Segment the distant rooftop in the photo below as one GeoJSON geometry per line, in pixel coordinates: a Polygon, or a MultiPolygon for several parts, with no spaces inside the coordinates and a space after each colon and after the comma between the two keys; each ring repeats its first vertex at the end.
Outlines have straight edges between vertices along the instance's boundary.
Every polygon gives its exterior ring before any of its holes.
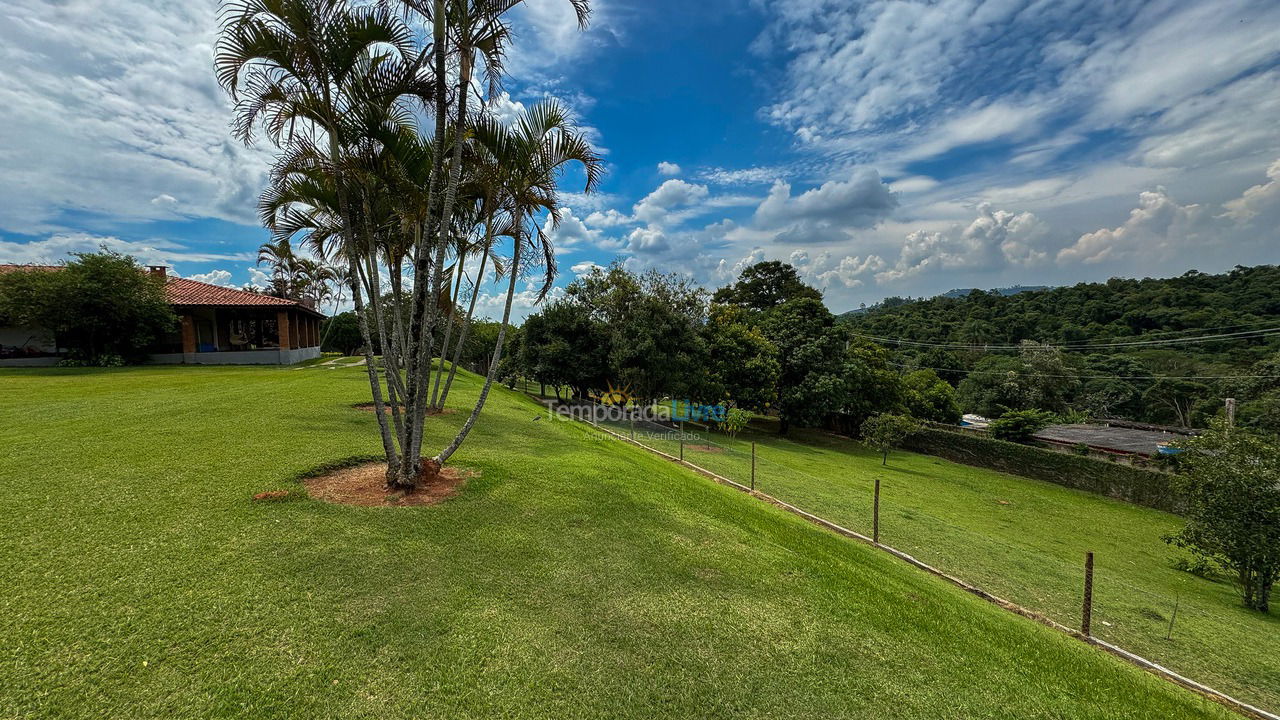
{"type": "Polygon", "coordinates": [[[1046,427],[1032,436],[1037,440],[1074,445],[1082,443],[1094,449],[1115,451],[1134,454],[1151,455],[1156,454],[1158,445],[1187,437],[1187,432],[1174,432],[1094,424],[1065,424],[1046,427]]]}

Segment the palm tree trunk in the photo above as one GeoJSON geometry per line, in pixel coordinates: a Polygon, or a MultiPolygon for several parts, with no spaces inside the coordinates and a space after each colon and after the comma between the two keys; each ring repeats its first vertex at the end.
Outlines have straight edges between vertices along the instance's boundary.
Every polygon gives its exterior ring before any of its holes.
{"type": "MultiPolygon", "coordinates": [[[[402,363],[398,338],[388,330],[386,316],[383,306],[378,259],[378,249],[370,222],[370,207],[366,196],[364,200],[364,238],[366,243],[365,262],[371,297],[373,313],[382,351],[382,374],[386,382],[390,412],[396,435],[401,451],[405,446],[406,433],[404,421],[400,407],[403,401],[404,389],[401,373],[402,363]]],[[[393,294],[395,294],[395,281],[393,277],[393,294]]]]}
{"type": "MultiPolygon", "coordinates": [[[[390,481],[395,478],[401,462],[384,411],[385,406],[373,352],[372,340],[360,291],[359,266],[357,259],[357,248],[354,242],[349,202],[346,193],[345,183],[340,171],[342,156],[336,132],[337,122],[330,124],[326,129],[329,144],[330,160],[335,170],[334,182],[337,196],[343,237],[348,256],[350,277],[349,281],[353,296],[353,302],[357,317],[357,322],[365,347],[366,369],[387,463],[386,478],[390,481]]],[[[333,105],[327,85],[323,88],[325,104],[332,109],[333,105]]]]}
{"type": "MultiPolygon", "coordinates": [[[[433,356],[433,341],[431,337],[439,313],[434,301],[438,298],[443,276],[443,264],[447,247],[443,237],[452,232],[452,212],[461,176],[462,150],[467,119],[467,102],[469,94],[473,59],[471,49],[463,47],[457,86],[458,105],[453,152],[449,170],[450,174],[446,188],[436,229],[435,237],[438,248],[431,286],[431,293],[427,300],[432,303],[432,310],[424,326],[424,336],[419,348],[420,356],[419,363],[424,363],[428,373],[422,373],[420,377],[429,377],[433,356]]],[[[416,463],[420,462],[423,426],[426,412],[426,385],[418,387],[411,418],[414,432],[410,442],[410,456],[416,463]]],[[[437,7],[444,3],[437,0],[437,7]]]]}
{"type": "MultiPolygon", "coordinates": [[[[402,375],[404,339],[399,331],[401,323],[399,306],[400,290],[400,281],[393,273],[390,277],[391,289],[394,300],[392,304],[393,325],[389,331],[387,325],[386,312],[381,301],[380,280],[377,276],[378,268],[375,261],[371,268],[374,278],[375,295],[379,298],[378,307],[378,321],[382,336],[383,362],[383,373],[387,378],[389,409],[396,431],[396,438],[402,450],[405,446],[407,436],[403,414],[403,408],[406,392],[402,375]]],[[[370,255],[376,258],[376,248],[370,255]]]]}
{"type": "MultiPolygon", "coordinates": [[[[430,371],[431,349],[424,350],[423,346],[430,334],[426,321],[431,286],[427,280],[432,274],[429,249],[424,240],[421,230],[424,223],[418,223],[414,262],[415,278],[408,347],[409,391],[407,401],[410,417],[410,443],[404,449],[408,459],[400,470],[402,475],[417,474],[420,463],[421,421],[425,414],[423,355],[430,371]]],[[[446,135],[448,106],[446,92],[436,92],[432,170],[428,184],[426,225],[429,230],[426,237],[439,237],[439,220],[432,228],[431,209],[434,204],[440,179],[444,171],[444,140],[446,135]]],[[[434,0],[432,20],[434,67],[436,80],[442,84],[447,76],[447,21],[445,0],[434,0]]]]}
{"type": "Polygon", "coordinates": [[[504,312],[498,336],[485,381],[478,398],[468,418],[451,443],[438,454],[433,460],[436,467],[442,466],[461,445],[475,424],[487,399],[501,358],[519,272],[519,265],[522,243],[519,232],[517,232],[511,265],[509,269],[509,283],[505,301],[504,312]]]}
{"type": "Polygon", "coordinates": [[[460,241],[454,265],[454,288],[450,298],[450,309],[440,348],[441,362],[434,381],[430,406],[434,410],[442,410],[443,403],[440,397],[441,383],[444,373],[444,365],[449,349],[456,317],[456,308],[461,286],[466,255],[466,250],[463,241],[460,241]]]}
{"type": "Polygon", "coordinates": [[[388,464],[387,477],[389,482],[396,477],[399,461],[395,445],[384,409],[385,405],[383,401],[381,383],[378,377],[372,341],[367,320],[366,310],[362,298],[357,261],[353,255],[349,259],[351,276],[350,280],[353,302],[357,318],[357,323],[364,342],[366,366],[381,436],[388,464]]]}
{"type": "Polygon", "coordinates": [[[468,336],[479,292],[479,285],[483,278],[485,267],[492,242],[491,218],[486,220],[485,243],[482,249],[482,258],[473,287],[467,313],[463,321],[458,341],[452,357],[449,374],[444,386],[439,402],[441,408],[447,400],[452,383],[456,375],[456,370],[468,336]]]}

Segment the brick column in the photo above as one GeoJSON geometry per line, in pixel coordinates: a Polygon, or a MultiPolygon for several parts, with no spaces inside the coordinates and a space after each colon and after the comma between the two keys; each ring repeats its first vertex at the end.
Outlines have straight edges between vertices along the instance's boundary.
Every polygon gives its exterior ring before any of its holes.
{"type": "Polygon", "coordinates": [[[283,350],[292,348],[291,339],[291,331],[290,320],[288,311],[281,310],[277,312],[278,346],[283,350]]]}
{"type": "Polygon", "coordinates": [[[193,317],[189,314],[183,314],[181,318],[182,351],[185,353],[193,353],[197,352],[197,348],[196,331],[193,317]]]}

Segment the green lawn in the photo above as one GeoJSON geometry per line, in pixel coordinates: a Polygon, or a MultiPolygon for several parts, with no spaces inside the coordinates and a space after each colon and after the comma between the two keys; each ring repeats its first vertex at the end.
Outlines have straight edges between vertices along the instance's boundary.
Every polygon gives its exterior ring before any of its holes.
{"type": "MultiPolygon", "coordinates": [[[[367,396],[363,369],[175,368],[0,371],[0,578],[0,718],[157,717],[584,718],[617,717],[1114,718],[1229,717],[1225,710],[1068,637],[1007,613],[889,557],[617,441],[595,439],[587,426],[544,419],[533,401],[499,390],[456,463],[479,471],[460,497],[430,508],[353,508],[298,498],[274,503],[252,502],[254,492],[301,487],[292,479],[312,467],[376,451],[375,417],[349,407],[367,396]]],[[[462,413],[438,417],[435,442],[462,420],[462,413]]],[[[467,375],[458,403],[476,390],[467,375]]]]}
{"type": "MultiPolygon", "coordinates": [[[[817,431],[799,431],[787,440],[768,433],[748,432],[733,440],[717,432],[685,446],[687,460],[746,484],[750,477],[750,441],[757,441],[757,488],[849,528],[870,535],[874,478],[882,478],[881,540],[999,595],[1046,614],[1071,627],[1080,627],[1084,551],[1095,551],[1095,592],[1093,633],[1230,694],[1271,710],[1280,710],[1280,615],[1264,615],[1244,609],[1231,582],[1211,581],[1173,568],[1173,561],[1184,554],[1161,540],[1182,525],[1176,516],[1051,484],[904,452],[894,452],[885,468],[878,453],[848,440],[817,431]]],[[[674,455],[678,453],[679,440],[642,434],[639,439],[674,455]]],[[[630,429],[619,423],[611,427],[625,433],[630,429]]]]}

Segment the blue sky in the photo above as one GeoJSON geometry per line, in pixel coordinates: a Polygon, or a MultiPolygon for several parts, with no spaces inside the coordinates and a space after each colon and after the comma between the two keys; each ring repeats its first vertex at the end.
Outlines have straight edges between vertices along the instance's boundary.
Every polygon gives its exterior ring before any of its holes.
{"type": "MultiPolygon", "coordinates": [[[[1126,2],[755,0],[596,0],[592,29],[578,33],[564,0],[531,0],[519,16],[506,91],[490,105],[500,117],[551,95],[568,102],[606,155],[609,175],[597,196],[566,195],[564,224],[555,231],[564,285],[580,271],[618,259],[635,268],[687,273],[711,287],[727,283],[745,265],[765,258],[790,261],[841,311],[891,295],[931,295],[957,287],[1071,283],[1117,276],[1169,275],[1280,260],[1280,2],[1126,2]]],[[[210,72],[217,2],[8,0],[0,18],[0,262],[50,262],[103,243],[206,281],[237,285],[255,280],[254,250],[265,238],[253,215],[271,148],[238,146],[227,133],[228,105],[210,72]]],[[[517,314],[530,311],[533,292],[518,297],[517,314]]],[[[496,292],[483,305],[496,312],[496,292]]]]}

